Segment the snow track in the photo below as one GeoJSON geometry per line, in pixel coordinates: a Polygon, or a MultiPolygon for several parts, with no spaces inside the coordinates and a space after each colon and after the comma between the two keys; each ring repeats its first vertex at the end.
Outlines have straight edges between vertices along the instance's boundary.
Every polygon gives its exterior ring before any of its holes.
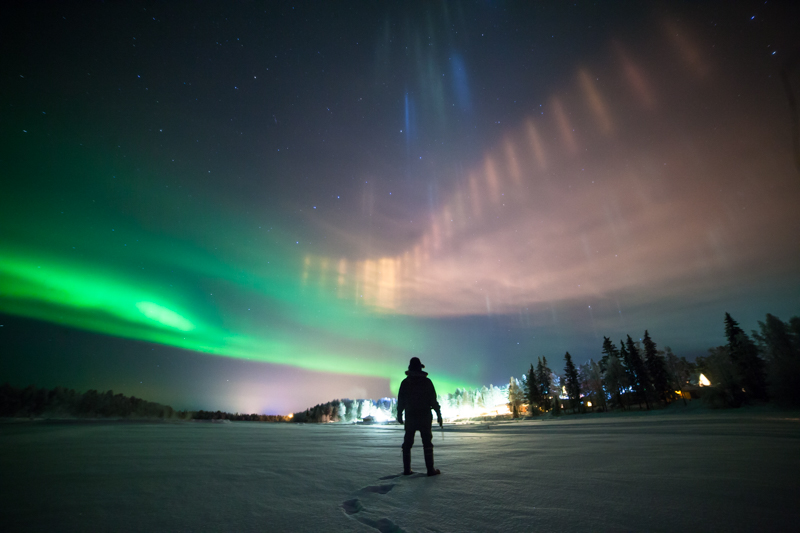
{"type": "MultiPolygon", "coordinates": [[[[346,516],[361,523],[377,530],[381,533],[403,533],[406,531],[396,524],[390,519],[386,517],[379,517],[377,512],[371,511],[362,502],[361,498],[369,499],[376,496],[384,496],[391,492],[397,485],[402,484],[406,479],[410,482],[415,478],[429,478],[425,473],[416,473],[408,476],[403,476],[402,474],[390,475],[379,478],[379,481],[384,481],[392,479],[397,479],[398,483],[371,485],[361,488],[354,492],[362,498],[357,497],[344,501],[341,506],[346,516]]],[[[426,529],[426,531],[437,531],[434,529],[426,529]]]]}
{"type": "Polygon", "coordinates": [[[680,531],[691,521],[691,531],[795,531],[800,520],[798,473],[800,469],[800,428],[795,415],[741,416],[739,411],[680,416],[667,411],[645,416],[566,416],[561,419],[474,425],[446,426],[446,440],[436,440],[436,461],[444,475],[426,477],[421,446],[412,449],[412,467],[422,471],[409,476],[402,476],[402,427],[242,423],[227,424],[37,423],[0,424],[0,466],[3,503],[0,516],[3,531],[116,532],[163,531],[254,531],[289,532],[316,531],[392,532],[471,531],[680,531]]]}
{"type": "MultiPolygon", "coordinates": [[[[358,497],[347,500],[342,503],[342,508],[347,516],[377,530],[382,533],[404,533],[405,531],[389,519],[385,517],[377,517],[365,508],[358,497]]],[[[356,492],[361,495],[368,495],[373,494],[382,495],[386,495],[394,488],[395,484],[383,484],[364,487],[356,492]]]]}

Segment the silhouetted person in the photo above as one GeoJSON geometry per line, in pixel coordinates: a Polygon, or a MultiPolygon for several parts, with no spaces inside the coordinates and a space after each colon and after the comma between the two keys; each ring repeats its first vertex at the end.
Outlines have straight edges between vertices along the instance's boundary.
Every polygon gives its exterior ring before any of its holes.
{"type": "Polygon", "coordinates": [[[403,380],[399,390],[397,408],[397,420],[400,424],[404,424],[405,431],[404,441],[402,446],[403,454],[404,475],[409,475],[413,473],[410,467],[410,454],[414,441],[416,431],[420,432],[428,476],[439,475],[440,471],[434,468],[432,433],[432,410],[436,411],[438,424],[442,427],[442,418],[433,383],[427,376],[427,372],[422,371],[423,366],[418,357],[412,357],[405,375],[409,376],[403,380]],[[403,418],[403,412],[406,413],[405,424],[403,418]]]}

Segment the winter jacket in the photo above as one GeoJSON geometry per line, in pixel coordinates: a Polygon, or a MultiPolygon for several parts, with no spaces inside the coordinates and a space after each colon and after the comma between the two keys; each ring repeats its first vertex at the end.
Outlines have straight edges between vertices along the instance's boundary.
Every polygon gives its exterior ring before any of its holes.
{"type": "Polygon", "coordinates": [[[397,411],[399,418],[405,411],[407,420],[412,420],[423,419],[432,420],[431,410],[433,409],[439,416],[440,410],[440,406],[437,401],[437,397],[433,383],[427,376],[427,372],[421,371],[406,371],[407,377],[401,383],[398,396],[397,411]]]}

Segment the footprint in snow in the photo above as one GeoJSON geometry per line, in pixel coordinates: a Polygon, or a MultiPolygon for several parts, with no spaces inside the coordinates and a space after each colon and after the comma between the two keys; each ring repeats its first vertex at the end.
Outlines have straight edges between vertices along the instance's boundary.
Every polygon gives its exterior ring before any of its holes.
{"type": "Polygon", "coordinates": [[[394,488],[395,484],[385,484],[381,485],[368,486],[363,488],[358,492],[365,493],[371,493],[386,494],[394,488]]]}
{"type": "Polygon", "coordinates": [[[353,498],[342,503],[342,507],[347,515],[351,515],[359,512],[359,511],[363,510],[363,506],[358,498],[353,498]]]}
{"type": "MultiPolygon", "coordinates": [[[[347,516],[375,529],[381,533],[405,533],[403,529],[398,526],[388,518],[374,518],[371,512],[365,509],[359,498],[356,497],[343,502],[341,506],[347,516]]],[[[383,484],[364,487],[356,492],[363,495],[374,494],[385,495],[394,488],[395,484],[383,484]]],[[[399,476],[385,476],[380,480],[392,479],[399,476]]]]}

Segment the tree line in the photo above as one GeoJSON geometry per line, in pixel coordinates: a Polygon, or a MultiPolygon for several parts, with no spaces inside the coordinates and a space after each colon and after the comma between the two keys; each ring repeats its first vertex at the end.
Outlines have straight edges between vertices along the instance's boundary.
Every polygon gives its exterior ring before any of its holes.
{"type": "Polygon", "coordinates": [[[288,421],[289,417],[277,415],[227,413],[220,411],[177,411],[170,406],[148,401],[132,396],[127,396],[111,391],[101,392],[91,390],[81,393],[62,387],[49,389],[30,386],[23,388],[14,387],[6,383],[0,386],[0,417],[31,417],[124,418],[168,419],[187,420],[217,420],[279,422],[288,421]]]}
{"type": "Polygon", "coordinates": [[[196,420],[219,420],[242,421],[269,422],[288,422],[292,417],[281,415],[276,415],[236,413],[231,413],[219,411],[207,411],[201,410],[190,412],[190,418],[196,420]]]}
{"type": "Polygon", "coordinates": [[[304,423],[314,423],[337,422],[353,423],[369,416],[377,417],[381,419],[394,419],[397,415],[396,398],[383,398],[378,400],[364,399],[338,399],[315,406],[300,412],[294,413],[291,418],[291,422],[304,423]]]}
{"type": "Polygon", "coordinates": [[[703,373],[713,384],[704,390],[703,399],[716,407],[737,407],[752,401],[771,401],[784,405],[800,405],[800,318],[794,317],[786,323],[768,313],[764,322],[758,321],[759,329],[748,336],[727,312],[724,321],[727,344],[710,349],[708,356],[696,358],[695,362],[676,356],[669,347],[659,350],[646,329],[641,341],[634,341],[629,334],[617,345],[608,337],[604,337],[601,351],[602,357],[596,362],[592,359],[577,368],[569,352],[565,353],[563,375],[559,376],[549,368],[546,357],[540,357],[520,381],[512,378],[509,388],[509,408],[516,418],[526,403],[530,416],[548,412],[559,414],[562,406],[573,411],[643,408],[647,409],[668,404],[678,399],[685,399],[684,389],[692,376],[703,373]]]}
{"type": "Polygon", "coordinates": [[[81,393],[60,386],[50,389],[32,387],[18,388],[6,383],[0,386],[0,416],[5,417],[81,417],[92,418],[96,417],[147,418],[187,418],[190,412],[176,411],[170,406],[148,401],[132,396],[128,397],[121,394],[114,394],[111,390],[104,392],[91,390],[81,393]]]}
{"type": "MultiPolygon", "coordinates": [[[[638,341],[627,335],[617,343],[604,336],[598,360],[591,359],[582,365],[576,365],[570,353],[565,353],[563,373],[553,372],[546,357],[539,357],[520,380],[512,377],[508,386],[473,389],[457,389],[454,393],[437,396],[444,413],[486,411],[482,416],[490,415],[493,408],[506,402],[513,416],[518,417],[526,407],[529,415],[545,413],[561,414],[562,408],[574,412],[641,409],[662,407],[691,396],[688,389],[698,392],[695,381],[702,372],[713,384],[702,389],[702,399],[715,407],[736,407],[748,402],[769,401],[784,405],[800,405],[800,318],[794,317],[787,323],[770,314],[749,337],[727,312],[724,321],[727,344],[709,349],[709,354],[692,361],[679,357],[667,345],[661,351],[647,329],[638,341]]],[[[393,405],[379,406],[390,399],[378,400],[337,400],[317,405],[293,415],[293,422],[352,422],[377,413],[385,419],[394,419],[393,405]]]]}

